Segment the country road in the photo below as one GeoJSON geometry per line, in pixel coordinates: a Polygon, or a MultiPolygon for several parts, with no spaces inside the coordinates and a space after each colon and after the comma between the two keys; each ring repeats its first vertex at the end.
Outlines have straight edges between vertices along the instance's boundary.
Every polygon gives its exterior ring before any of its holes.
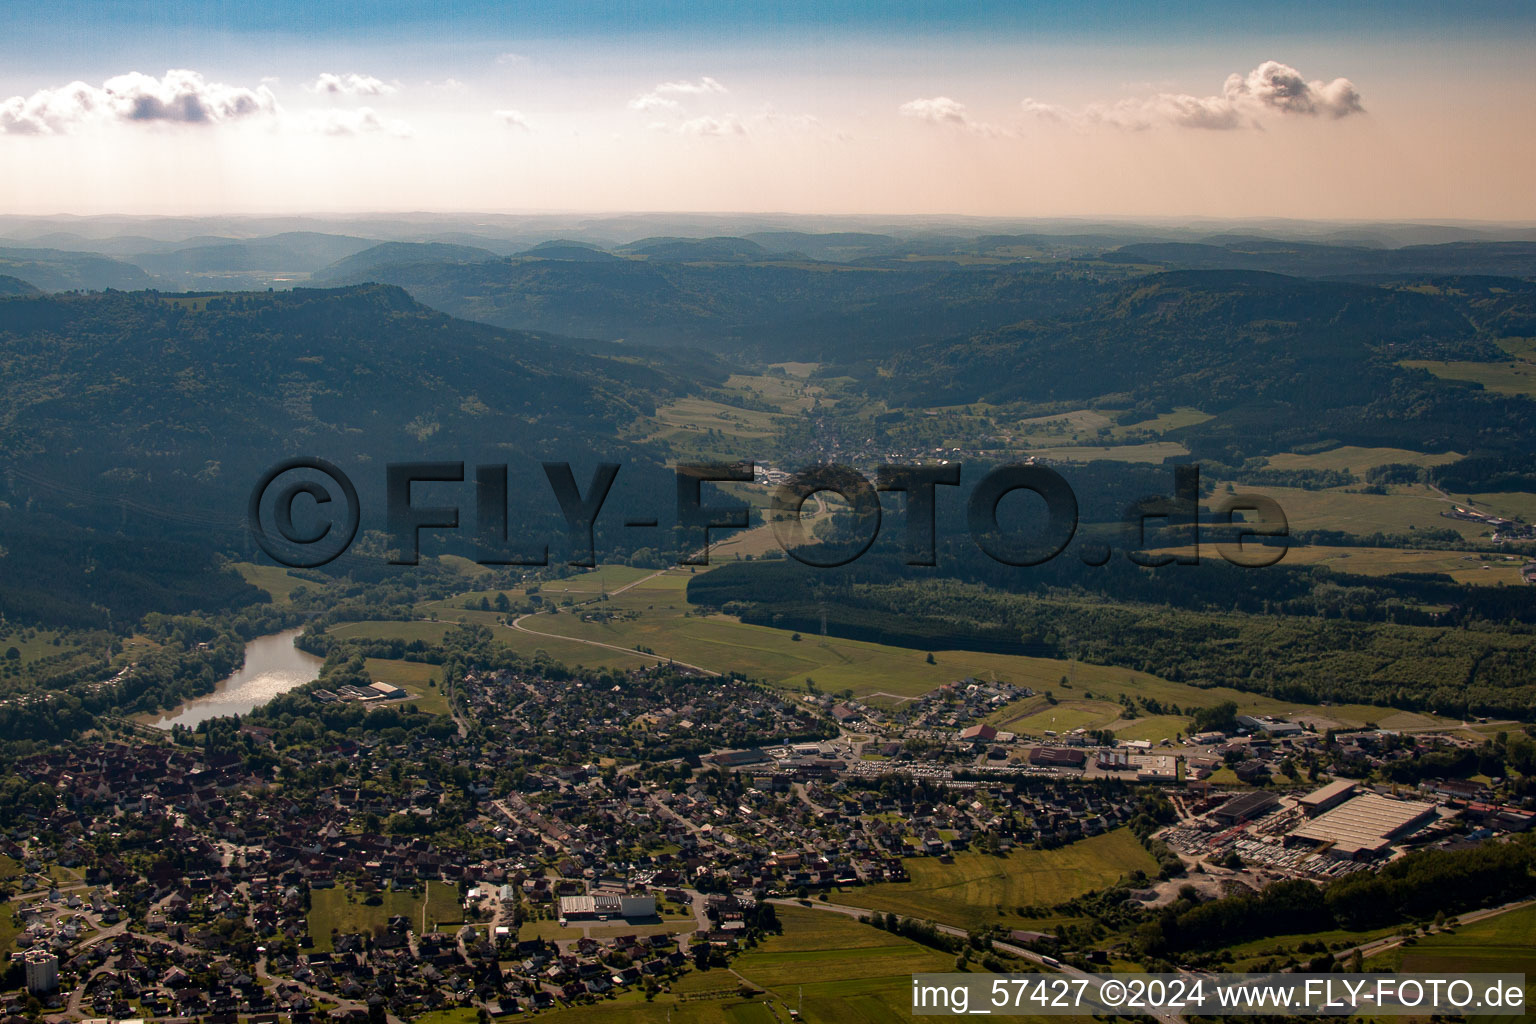
{"type": "MultiPolygon", "coordinates": [[[[669,663],[712,676],[720,676],[720,672],[653,653],[639,651],[632,647],[628,647],[531,629],[522,624],[525,620],[536,617],[538,613],[527,613],[512,620],[510,628],[531,635],[581,644],[635,656],[653,658],[659,663],[669,663]]],[[[663,575],[671,569],[661,569],[608,592],[608,597],[617,596],[634,587],[663,575]]],[[[598,602],[601,598],[590,598],[571,607],[578,608],[598,602]]]]}

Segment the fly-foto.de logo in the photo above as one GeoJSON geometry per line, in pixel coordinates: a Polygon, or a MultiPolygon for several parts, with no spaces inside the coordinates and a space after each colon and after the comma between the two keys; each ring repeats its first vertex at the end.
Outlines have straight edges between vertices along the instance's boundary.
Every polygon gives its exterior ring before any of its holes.
{"type": "MultiPolygon", "coordinates": [[[[809,566],[829,568],[851,564],[872,547],[883,526],[882,493],[901,493],[906,499],[901,547],[908,566],[936,566],[939,506],[949,488],[962,489],[962,464],[881,465],[872,480],[848,465],[820,464],[800,470],[772,489],[766,521],[784,553],[809,566]],[[825,543],[807,530],[806,504],[829,494],[845,514],[837,543],[825,543]]],[[[550,563],[548,540],[513,545],[519,531],[509,519],[508,465],[447,462],[389,462],[385,467],[384,490],[391,565],[417,565],[423,531],[459,531],[468,519],[474,535],[477,563],[499,566],[542,566],[550,563]],[[418,504],[416,484],[460,484],[465,491],[455,504],[418,504]]],[[[1126,558],[1146,567],[1199,564],[1200,529],[1215,526],[1221,533],[1214,546],[1223,559],[1238,566],[1261,567],[1279,562],[1287,549],[1244,541],[1288,536],[1290,526],[1276,501],[1261,494],[1225,494],[1201,521],[1198,465],[1174,466],[1172,494],[1147,496],[1126,506],[1118,524],[1126,558]],[[1165,550],[1147,551],[1149,529],[1160,528],[1177,541],[1165,550]]],[[[258,479],[248,500],[246,521],[258,545],[277,563],[296,568],[322,567],[345,553],[358,533],[362,510],[356,485],[338,466],[322,458],[296,457],[275,464],[258,479]]],[[[1081,521],[1078,500],[1067,479],[1051,467],[1033,462],[991,467],[963,493],[965,530],[978,549],[1001,564],[1022,567],[1044,564],[1072,548],[1081,521]],[[999,510],[1005,498],[1024,491],[1043,501],[1043,513],[1025,526],[1005,526],[999,510]]],[[[679,538],[678,565],[707,565],[710,531],[744,530],[752,524],[749,504],[704,499],[703,484],[753,483],[754,462],[677,464],[674,533],[679,538]]],[[[594,529],[622,467],[617,463],[599,463],[583,489],[568,462],[543,462],[544,481],[565,522],[571,566],[597,565],[594,529]]],[[[1109,543],[1083,540],[1073,550],[1086,565],[1103,565],[1114,555],[1109,543]]],[[[661,524],[654,516],[625,518],[624,527],[653,528],[661,524]]]]}

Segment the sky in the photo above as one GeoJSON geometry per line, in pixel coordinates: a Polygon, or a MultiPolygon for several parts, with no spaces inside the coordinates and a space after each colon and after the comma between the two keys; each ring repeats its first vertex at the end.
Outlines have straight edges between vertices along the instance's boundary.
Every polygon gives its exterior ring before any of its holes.
{"type": "Polygon", "coordinates": [[[352,213],[376,211],[678,211],[834,214],[1536,221],[1536,44],[1536,6],[1528,3],[1289,3],[1245,6],[1209,3],[781,2],[375,2],[59,0],[8,4],[0,69],[0,214],[352,213]]]}

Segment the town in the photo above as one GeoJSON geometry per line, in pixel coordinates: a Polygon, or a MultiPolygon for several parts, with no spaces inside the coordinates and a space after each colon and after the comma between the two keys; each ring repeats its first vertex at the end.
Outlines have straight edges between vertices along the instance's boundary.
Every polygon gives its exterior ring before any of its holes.
{"type": "MultiPolygon", "coordinates": [[[[350,702],[314,686],[240,722],[224,719],[159,742],[129,734],[22,758],[2,840],[15,988],[3,997],[3,1011],[75,1018],[239,1020],[402,1019],[453,1006],[499,1016],[608,998],[627,989],[664,994],[683,976],[721,966],[769,933],[784,902],[853,903],[907,880],[914,862],[1059,848],[1133,834],[1165,867],[1123,880],[1125,900],[1155,908],[1192,884],[1214,898],[1284,878],[1328,879],[1377,866],[1416,848],[1462,848],[1528,829],[1536,813],[1503,800],[1497,786],[1430,778],[1410,788],[1356,780],[1466,741],[1369,729],[1324,736],[1279,717],[1234,716],[1229,727],[1154,746],[1071,730],[1034,738],[976,723],[988,711],[1033,692],[1010,684],[961,679],[892,713],[827,694],[784,694],[741,680],[664,667],[603,674],[472,666],[456,684],[450,717],[422,715],[363,696],[350,702]]],[[[994,926],[1005,948],[1061,953],[1056,935],[994,926]]]]}

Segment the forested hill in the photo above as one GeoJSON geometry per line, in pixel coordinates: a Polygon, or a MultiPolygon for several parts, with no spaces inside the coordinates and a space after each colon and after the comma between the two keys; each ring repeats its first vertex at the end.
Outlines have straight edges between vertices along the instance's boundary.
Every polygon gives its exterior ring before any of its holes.
{"type": "MultiPolygon", "coordinates": [[[[741,252],[718,252],[723,243],[694,246],[718,257],[705,262],[661,258],[685,248],[681,243],[656,244],[650,258],[622,258],[591,249],[543,248],[506,260],[483,262],[419,261],[327,270],[337,282],[385,281],[405,288],[421,301],[459,316],[508,327],[661,345],[700,347],[766,361],[799,359],[836,364],[875,358],[911,345],[1028,319],[1062,316],[1098,296],[1107,285],[1084,274],[1019,263],[979,267],[893,261],[834,265],[778,255],[748,261],[741,252]]],[[[1115,280],[1128,273],[1116,268],[1115,280]]]]}
{"type": "MultiPolygon", "coordinates": [[[[383,526],[382,486],[386,462],[438,459],[511,465],[513,514],[559,517],[536,460],[572,460],[583,487],[594,459],[656,466],[648,453],[613,440],[620,427],[694,384],[672,365],[610,359],[527,334],[459,321],[420,305],[396,287],[368,286],[347,289],[173,297],[148,292],[0,300],[0,448],[4,462],[6,572],[0,580],[0,607],[7,616],[30,616],[37,607],[114,608],[122,615],[231,600],[227,588],[198,583],[215,551],[249,544],[242,530],[245,499],[262,470],[293,455],[321,455],[355,476],[364,503],[364,529],[383,526]],[[82,559],[102,570],[81,573],[82,559]]],[[[615,489],[639,484],[645,474],[628,466],[615,489]]]]}
{"type": "Polygon", "coordinates": [[[1218,270],[1161,272],[1124,283],[1072,317],[1022,323],[920,346],[895,354],[867,390],[895,406],[1017,401],[1085,403],[1109,395],[1140,418],[1179,405],[1199,406],[1215,418],[1185,430],[1181,438],[1200,458],[1235,461],[1315,442],[1397,446],[1432,451],[1499,451],[1516,458],[1536,436],[1536,405],[1529,398],[1483,391],[1400,364],[1413,359],[1499,361],[1511,358],[1495,342],[1505,331],[1525,326],[1532,288],[1527,282],[1501,278],[1500,296],[1486,280],[1439,288],[1317,281],[1259,272],[1218,270]]]}

